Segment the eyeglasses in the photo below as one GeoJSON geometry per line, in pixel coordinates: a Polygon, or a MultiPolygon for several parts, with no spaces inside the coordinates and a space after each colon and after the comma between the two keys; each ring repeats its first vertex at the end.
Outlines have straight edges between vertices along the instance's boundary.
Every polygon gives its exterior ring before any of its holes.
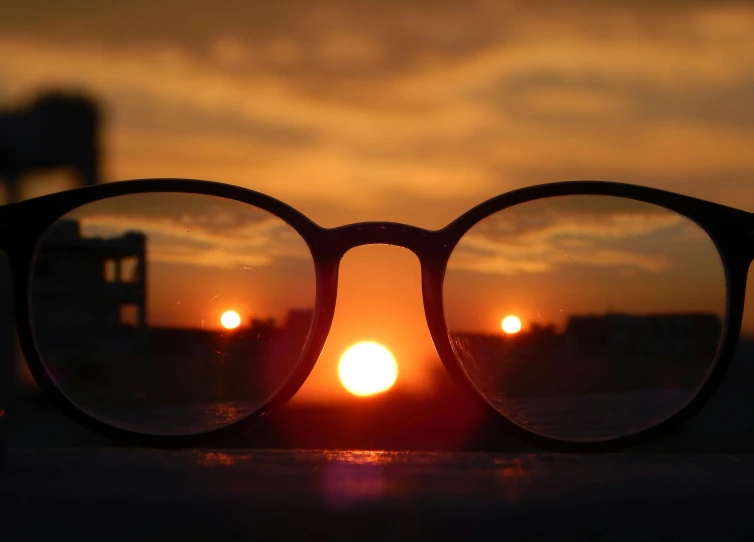
{"type": "Polygon", "coordinates": [[[388,244],[408,248],[420,259],[425,316],[440,359],[452,378],[498,413],[503,426],[525,440],[555,450],[606,450],[634,444],[684,421],[709,399],[730,363],[741,325],[747,269],[754,256],[754,217],[746,212],[670,192],[619,183],[580,181],[535,186],[503,194],[478,205],[438,232],[389,222],[366,222],[326,230],[278,200],[243,188],[208,181],[157,179],[118,182],[51,195],[0,207],[0,248],[8,254],[14,283],[15,312],[22,351],[37,382],[69,415],[94,431],[117,439],[155,446],[194,446],[239,430],[287,402],[304,383],[324,346],[334,314],[339,262],[348,250],[366,244],[388,244]]]}

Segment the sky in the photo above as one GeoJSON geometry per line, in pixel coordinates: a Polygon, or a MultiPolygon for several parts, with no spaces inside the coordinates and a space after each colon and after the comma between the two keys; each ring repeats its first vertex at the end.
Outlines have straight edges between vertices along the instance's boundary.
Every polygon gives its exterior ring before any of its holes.
{"type": "MultiPolygon", "coordinates": [[[[538,183],[576,179],[604,179],[659,187],[754,211],[754,99],[754,3],[719,1],[592,1],[571,2],[431,1],[213,2],[53,2],[38,0],[4,6],[0,26],[0,107],[22,106],[38,92],[52,88],[89,93],[101,103],[105,120],[103,139],[105,181],[150,177],[179,177],[211,179],[249,187],[281,199],[325,227],[366,220],[390,220],[438,229],[471,207],[501,192],[538,183]]],[[[340,352],[357,340],[377,340],[392,349],[399,363],[398,387],[421,393],[430,371],[439,366],[423,315],[418,261],[406,250],[380,246],[355,249],[342,262],[338,304],[332,332],[317,368],[299,394],[298,400],[342,398],[335,369],[340,352]]],[[[67,185],[39,181],[28,186],[27,196],[67,185]]],[[[754,311],[749,307],[746,325],[754,332],[754,311]]]]}
{"type": "Polygon", "coordinates": [[[147,301],[147,323],[151,326],[223,330],[219,317],[229,309],[238,312],[247,326],[252,318],[263,320],[273,319],[278,327],[284,325],[290,310],[313,310],[316,297],[316,276],[311,252],[303,238],[281,219],[263,210],[232,200],[205,195],[164,194],[139,194],[103,200],[80,208],[68,214],[65,218],[78,220],[80,235],[85,238],[113,239],[137,231],[146,237],[147,301]]]}
{"type": "Polygon", "coordinates": [[[485,218],[470,229],[454,249],[448,263],[443,289],[445,317],[450,332],[500,333],[502,319],[509,314],[517,316],[529,331],[533,325],[554,326],[558,332],[565,332],[572,316],[601,315],[612,313],[640,315],[653,314],[710,313],[724,319],[726,294],[724,269],[713,243],[701,228],[679,215],[646,203],[605,196],[564,196],[533,201],[511,207],[485,218]]]}

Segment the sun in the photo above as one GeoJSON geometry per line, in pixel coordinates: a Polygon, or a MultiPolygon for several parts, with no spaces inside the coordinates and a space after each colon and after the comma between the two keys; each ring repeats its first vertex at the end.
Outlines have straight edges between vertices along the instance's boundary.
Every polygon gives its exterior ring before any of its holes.
{"type": "Polygon", "coordinates": [[[508,315],[502,320],[501,325],[503,331],[508,334],[513,334],[517,333],[521,330],[522,326],[521,320],[517,316],[513,315],[508,315]]]}
{"type": "Polygon", "coordinates": [[[220,321],[222,326],[227,329],[234,329],[238,327],[241,322],[241,318],[238,312],[233,310],[229,310],[224,312],[221,316],[220,321]]]}
{"type": "Polygon", "coordinates": [[[396,360],[389,350],[381,344],[370,341],[364,341],[355,344],[348,348],[341,357],[339,364],[338,373],[341,383],[347,391],[356,396],[367,396],[386,391],[393,386],[396,380],[398,371],[396,360]]]}

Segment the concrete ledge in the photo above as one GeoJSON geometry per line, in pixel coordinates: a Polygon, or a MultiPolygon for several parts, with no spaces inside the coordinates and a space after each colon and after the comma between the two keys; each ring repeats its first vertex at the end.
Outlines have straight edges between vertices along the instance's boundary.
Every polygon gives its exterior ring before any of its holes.
{"type": "Polygon", "coordinates": [[[116,449],[9,450],[0,482],[0,534],[4,540],[29,540],[51,537],[84,540],[199,540],[320,539],[337,540],[536,539],[558,537],[585,540],[754,540],[754,455],[615,454],[595,455],[313,451],[253,451],[239,450],[163,451],[116,449]]]}

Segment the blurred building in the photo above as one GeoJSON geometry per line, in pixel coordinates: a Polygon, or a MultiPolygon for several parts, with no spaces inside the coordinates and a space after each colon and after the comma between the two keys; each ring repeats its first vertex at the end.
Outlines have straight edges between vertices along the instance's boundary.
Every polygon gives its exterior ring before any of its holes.
{"type": "MultiPolygon", "coordinates": [[[[143,382],[151,375],[147,394],[156,402],[171,404],[247,400],[257,401],[270,396],[286,382],[294,373],[310,331],[313,315],[312,309],[289,309],[281,323],[269,318],[253,318],[248,325],[231,330],[220,330],[193,328],[150,327],[149,332],[150,364],[159,367],[159,376],[155,369],[147,367],[131,373],[140,375],[143,382]]],[[[131,367],[140,366],[141,360],[133,360],[131,367]]],[[[128,385],[123,379],[120,385],[128,385]]]]}
{"type": "Polygon", "coordinates": [[[669,389],[695,388],[703,381],[715,358],[722,332],[722,321],[715,314],[691,313],[641,315],[621,314],[587,315],[571,315],[563,332],[557,334],[553,326],[544,327],[536,326],[514,335],[471,333],[452,333],[454,349],[477,384],[510,397],[525,396],[545,396],[664,388],[669,389]]]}
{"type": "Polygon", "coordinates": [[[145,234],[134,232],[108,239],[81,237],[79,221],[61,220],[49,231],[40,247],[34,269],[32,287],[32,318],[40,351],[45,357],[53,356],[57,359],[87,357],[102,352],[134,353],[134,349],[144,349],[146,345],[146,239],[145,234]]]}
{"type": "Polygon", "coordinates": [[[0,177],[5,183],[9,202],[19,201],[19,185],[25,176],[40,171],[63,168],[72,170],[83,186],[98,184],[100,177],[100,111],[95,101],[82,95],[53,92],[39,96],[26,107],[0,111],[0,177]]]}
{"type": "MultiPolygon", "coordinates": [[[[5,200],[11,204],[21,199],[20,185],[28,176],[41,172],[62,169],[71,171],[82,186],[96,185],[100,180],[100,134],[101,116],[100,109],[95,101],[85,96],[60,92],[49,92],[39,96],[24,107],[0,110],[0,179],[5,189],[5,200]]],[[[0,326],[0,411],[14,402],[16,383],[21,384],[19,367],[23,362],[17,347],[9,266],[3,258],[0,262],[0,326]]]]}
{"type": "Polygon", "coordinates": [[[567,347],[573,355],[592,355],[615,360],[634,358],[674,360],[684,363],[700,360],[707,364],[715,355],[722,332],[722,323],[715,314],[700,313],[698,314],[665,314],[647,315],[613,314],[586,316],[575,315],[570,318],[565,332],[567,347]]]}

